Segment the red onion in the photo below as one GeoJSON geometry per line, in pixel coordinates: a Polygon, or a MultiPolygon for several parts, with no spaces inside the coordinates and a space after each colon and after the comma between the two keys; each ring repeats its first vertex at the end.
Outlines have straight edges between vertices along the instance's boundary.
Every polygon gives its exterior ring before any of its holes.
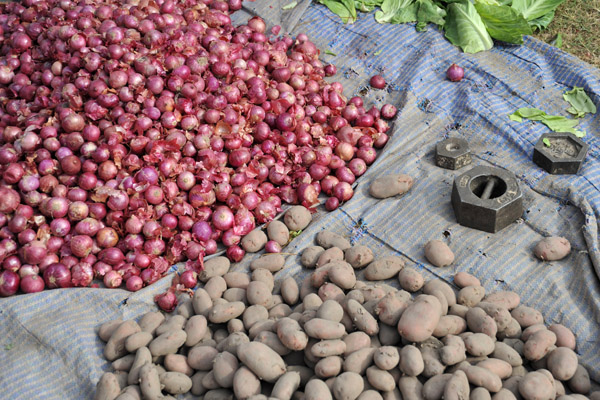
{"type": "Polygon", "coordinates": [[[180,277],[180,281],[184,286],[185,287],[189,289],[194,289],[197,284],[197,274],[195,271],[189,270],[183,272],[180,277]]]}
{"type": "Polygon", "coordinates": [[[226,252],[226,256],[233,262],[240,262],[243,258],[245,254],[245,252],[240,246],[236,245],[228,247],[228,248],[226,252]]]}
{"type": "Polygon", "coordinates": [[[273,240],[271,240],[267,242],[265,246],[265,252],[270,253],[280,253],[281,251],[281,245],[277,242],[273,240]]]}
{"type": "Polygon", "coordinates": [[[340,200],[336,197],[330,197],[326,200],[325,205],[325,207],[327,211],[333,211],[338,208],[340,200]]]}
{"type": "Polygon", "coordinates": [[[73,266],[71,270],[71,279],[73,286],[80,287],[88,287],[91,283],[94,277],[93,269],[91,264],[82,262],[73,266]]]}
{"type": "Polygon", "coordinates": [[[20,282],[20,278],[18,274],[12,271],[6,270],[2,270],[0,273],[0,296],[5,297],[12,296],[18,291],[20,282]]]}
{"type": "Polygon", "coordinates": [[[448,69],[446,72],[446,75],[449,80],[453,82],[457,82],[462,80],[464,76],[464,69],[456,64],[452,64],[448,69]]]}
{"type": "Polygon", "coordinates": [[[143,285],[143,281],[141,277],[139,276],[133,275],[126,280],[126,286],[127,290],[134,292],[138,291],[138,290],[142,289],[143,285]]]}
{"type": "Polygon", "coordinates": [[[386,119],[392,119],[396,116],[397,112],[397,108],[391,104],[386,104],[382,106],[381,111],[381,116],[386,119]]]}
{"type": "Polygon", "coordinates": [[[35,273],[36,274],[30,274],[25,276],[21,278],[20,284],[20,288],[23,293],[34,293],[41,292],[45,287],[44,279],[35,273]]]}
{"type": "Polygon", "coordinates": [[[168,291],[164,293],[156,296],[155,297],[155,301],[160,309],[166,312],[171,312],[174,310],[178,303],[176,295],[172,291],[168,291]]]}
{"type": "Polygon", "coordinates": [[[371,77],[369,82],[371,86],[377,89],[381,89],[385,88],[386,84],[385,79],[380,75],[375,75],[371,77]]]}
{"type": "Polygon", "coordinates": [[[213,226],[217,229],[224,231],[229,229],[233,227],[234,219],[234,215],[229,208],[222,206],[218,206],[215,210],[212,215],[212,220],[213,226]]]}
{"type": "Polygon", "coordinates": [[[108,288],[118,288],[121,284],[123,279],[121,275],[116,271],[112,270],[107,272],[104,276],[103,281],[104,285],[108,288]]]}
{"type": "Polygon", "coordinates": [[[93,241],[91,237],[83,235],[77,235],[72,238],[70,242],[70,248],[73,255],[80,258],[86,257],[92,251],[93,245],[93,241]]]}
{"type": "Polygon", "coordinates": [[[353,190],[350,184],[346,182],[338,182],[333,189],[333,195],[341,202],[346,201],[351,199],[353,195],[353,190]]]}
{"type": "Polygon", "coordinates": [[[64,264],[60,263],[56,263],[48,266],[45,270],[43,274],[44,280],[46,285],[49,289],[60,288],[66,288],[72,286],[71,279],[71,272],[64,264]]]}

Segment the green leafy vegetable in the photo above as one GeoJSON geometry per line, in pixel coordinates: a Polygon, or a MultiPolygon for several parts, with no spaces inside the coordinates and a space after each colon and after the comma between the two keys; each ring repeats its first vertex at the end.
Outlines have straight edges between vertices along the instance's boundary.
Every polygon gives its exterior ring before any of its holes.
{"type": "Polygon", "coordinates": [[[559,32],[556,36],[551,42],[550,44],[556,46],[557,48],[561,48],[563,43],[562,34],[559,32]]]}
{"type": "Polygon", "coordinates": [[[380,50],[376,51],[374,54],[374,56],[377,56],[381,54],[382,52],[381,48],[380,50]]]}
{"type": "Polygon", "coordinates": [[[362,12],[369,12],[373,10],[382,4],[383,0],[354,0],[355,9],[362,12]]]}
{"type": "Polygon", "coordinates": [[[297,230],[299,231],[290,231],[289,239],[290,241],[301,234],[302,230],[297,230]]]}
{"type": "Polygon", "coordinates": [[[429,23],[433,23],[437,25],[443,26],[445,22],[446,11],[442,8],[437,5],[431,0],[417,0],[418,7],[417,18],[417,31],[422,31],[426,30],[426,25],[429,23]]]}
{"type": "Polygon", "coordinates": [[[564,100],[570,103],[571,107],[567,109],[567,112],[574,115],[579,118],[583,117],[587,113],[596,114],[596,107],[592,101],[585,92],[583,88],[575,86],[572,90],[565,92],[563,95],[564,100]]]}
{"type": "Polygon", "coordinates": [[[585,136],[585,132],[574,128],[578,125],[579,121],[575,119],[569,119],[565,117],[548,115],[543,111],[535,108],[520,108],[508,117],[513,121],[522,122],[524,118],[536,121],[540,121],[554,132],[570,132],[574,134],[578,137],[581,137],[585,136]]]}
{"type": "Polygon", "coordinates": [[[8,345],[7,343],[4,347],[5,352],[6,351],[10,351],[13,347],[14,349],[14,344],[10,343],[8,345]]]}
{"type": "Polygon", "coordinates": [[[528,21],[529,24],[532,28],[540,31],[547,28],[550,23],[553,19],[555,15],[555,11],[553,11],[546,14],[539,18],[538,18],[528,21]]]}
{"type": "MultiPolygon", "coordinates": [[[[413,0],[384,0],[381,6],[381,10],[375,13],[375,18],[377,22],[381,23],[385,23],[389,22],[394,23],[403,23],[391,21],[399,14],[397,18],[401,18],[400,15],[408,13],[406,9],[413,6],[414,5],[413,0]]],[[[416,19],[416,11],[415,13],[415,21],[416,19]]],[[[406,19],[403,16],[402,19],[406,19]]]]}
{"type": "Polygon", "coordinates": [[[551,143],[549,139],[548,138],[544,138],[542,141],[545,146],[547,147],[551,147],[551,143]]]}
{"type": "Polygon", "coordinates": [[[523,44],[523,35],[531,35],[532,31],[527,21],[513,9],[507,6],[493,5],[489,5],[476,2],[475,7],[487,29],[488,32],[492,38],[509,43],[519,44],[523,44]]]}
{"type": "Polygon", "coordinates": [[[292,1],[292,2],[282,7],[283,10],[289,10],[295,8],[298,3],[296,2],[298,1],[292,1]]]}
{"type": "Polygon", "coordinates": [[[346,0],[318,0],[318,2],[326,6],[335,14],[339,16],[342,20],[342,22],[351,24],[356,21],[356,10],[354,6],[354,2],[350,3],[346,0]],[[351,7],[347,7],[346,4],[351,4],[351,7]]]}
{"type": "Polygon", "coordinates": [[[530,21],[541,17],[551,12],[555,11],[558,6],[566,0],[513,0],[511,7],[521,14],[528,21],[530,21]]]}
{"type": "Polygon", "coordinates": [[[468,1],[464,3],[453,3],[448,5],[447,15],[445,27],[445,35],[448,40],[455,45],[461,47],[464,52],[469,53],[475,53],[491,49],[493,45],[492,39],[488,33],[484,24],[473,4],[468,1]]]}
{"type": "Polygon", "coordinates": [[[325,50],[324,53],[329,55],[336,56],[338,55],[330,50],[325,50]]]}

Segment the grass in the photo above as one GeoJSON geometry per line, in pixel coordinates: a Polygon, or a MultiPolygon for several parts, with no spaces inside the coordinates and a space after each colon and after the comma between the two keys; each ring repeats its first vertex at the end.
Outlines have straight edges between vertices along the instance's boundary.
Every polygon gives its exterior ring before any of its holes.
{"type": "Polygon", "coordinates": [[[549,26],[547,30],[535,33],[534,36],[539,39],[548,43],[552,43],[560,32],[562,39],[562,49],[599,68],[600,68],[600,0],[567,0],[557,8],[555,17],[549,26]]]}

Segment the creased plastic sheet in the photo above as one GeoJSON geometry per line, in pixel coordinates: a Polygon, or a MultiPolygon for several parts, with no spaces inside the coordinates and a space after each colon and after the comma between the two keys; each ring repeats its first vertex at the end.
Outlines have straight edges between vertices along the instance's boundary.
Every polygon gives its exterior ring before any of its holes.
{"type": "MultiPolygon", "coordinates": [[[[596,105],[600,103],[600,71],[563,52],[529,37],[523,46],[498,45],[490,51],[473,55],[464,54],[444,39],[443,34],[430,26],[427,32],[416,32],[413,25],[378,25],[372,15],[361,14],[354,25],[343,25],[327,8],[302,0],[292,11],[280,8],[289,2],[251,2],[233,20],[239,22],[251,15],[261,15],[271,24],[279,23],[291,33],[306,32],[322,51],[322,60],[338,65],[336,79],[343,82],[346,95],[365,94],[369,104],[396,103],[401,111],[393,124],[392,137],[379,159],[359,181],[354,198],[333,213],[318,215],[314,222],[284,250],[292,254],[313,243],[315,233],[326,228],[347,236],[352,242],[368,245],[379,255],[399,254],[428,277],[440,277],[451,283],[454,272],[467,271],[479,277],[487,291],[513,290],[521,294],[522,302],[543,312],[546,324],[563,323],[577,334],[577,352],[594,380],[600,381],[600,339],[598,333],[600,306],[598,219],[600,215],[600,180],[599,145],[600,115],[586,117],[580,121],[591,149],[578,176],[550,176],[530,161],[535,141],[548,128],[536,122],[511,122],[507,116],[519,107],[536,107],[555,115],[567,115],[562,93],[574,86],[584,87],[596,105]],[[458,226],[449,198],[454,177],[466,170],[452,171],[437,168],[433,162],[434,143],[449,136],[463,137],[470,143],[475,165],[493,165],[514,171],[524,196],[523,218],[495,235],[458,226]],[[379,175],[398,172],[410,174],[416,179],[413,189],[403,197],[378,201],[367,196],[368,182],[379,175]],[[561,262],[540,262],[531,255],[536,241],[551,234],[569,238],[574,251],[561,262]],[[444,269],[434,268],[425,261],[422,248],[429,239],[445,239],[456,254],[456,264],[444,269]],[[453,62],[463,66],[467,76],[458,84],[444,79],[446,68],[453,62]],[[389,83],[387,90],[369,90],[368,77],[380,72],[389,83]],[[325,49],[338,56],[324,54],[325,49]]],[[[120,290],[79,289],[57,290],[0,300],[0,399],[89,399],[101,374],[111,367],[102,357],[103,344],[95,337],[98,324],[117,317],[132,318],[154,309],[152,297],[169,286],[169,277],[135,294],[120,290]]],[[[297,256],[289,256],[277,279],[293,276],[301,281],[308,273],[300,268],[297,256]]],[[[243,271],[252,257],[247,257],[243,264],[232,267],[243,271]]]]}

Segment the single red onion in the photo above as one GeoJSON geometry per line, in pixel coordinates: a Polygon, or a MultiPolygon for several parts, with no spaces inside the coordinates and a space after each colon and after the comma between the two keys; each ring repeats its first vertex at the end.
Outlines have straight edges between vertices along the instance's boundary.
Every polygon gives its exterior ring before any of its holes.
{"type": "Polygon", "coordinates": [[[281,251],[281,245],[277,242],[273,240],[271,240],[267,242],[265,246],[265,252],[270,253],[280,253],[281,251]]]}
{"type": "Polygon", "coordinates": [[[60,263],[56,263],[48,266],[45,270],[43,274],[44,280],[46,285],[49,289],[60,288],[66,288],[72,286],[71,279],[71,272],[64,264],[60,263]]]}
{"type": "Polygon", "coordinates": [[[35,293],[43,291],[45,287],[44,279],[36,274],[30,274],[21,278],[20,284],[20,288],[23,293],[35,293]]]}
{"type": "Polygon", "coordinates": [[[144,283],[141,277],[139,276],[133,275],[126,280],[126,286],[127,290],[134,292],[138,291],[138,290],[142,289],[144,283]]]}
{"type": "Polygon", "coordinates": [[[233,262],[240,262],[243,258],[245,254],[245,252],[240,246],[236,245],[229,247],[226,252],[226,256],[233,262]]]}
{"type": "Polygon", "coordinates": [[[370,79],[369,83],[372,87],[377,89],[381,89],[385,88],[386,84],[385,79],[380,75],[375,75],[370,78],[370,79]]]}
{"type": "Polygon", "coordinates": [[[176,295],[172,291],[168,291],[164,293],[156,296],[155,297],[155,301],[160,309],[164,311],[169,313],[174,310],[178,303],[176,295]]]}
{"type": "Polygon", "coordinates": [[[107,272],[104,276],[103,281],[104,285],[108,288],[116,288],[120,287],[123,279],[121,275],[116,271],[112,270],[107,272]]]}
{"type": "Polygon", "coordinates": [[[20,279],[19,275],[15,272],[7,270],[2,270],[0,273],[0,297],[6,297],[14,295],[19,289],[20,279]]]}
{"type": "Polygon", "coordinates": [[[464,76],[464,69],[456,64],[452,64],[448,69],[446,72],[446,75],[449,80],[453,82],[457,82],[462,80],[464,76]]]}
{"type": "Polygon", "coordinates": [[[181,284],[183,284],[185,288],[192,289],[196,287],[198,281],[197,278],[197,274],[195,271],[189,270],[188,271],[184,271],[181,275],[179,279],[181,284]]]}

